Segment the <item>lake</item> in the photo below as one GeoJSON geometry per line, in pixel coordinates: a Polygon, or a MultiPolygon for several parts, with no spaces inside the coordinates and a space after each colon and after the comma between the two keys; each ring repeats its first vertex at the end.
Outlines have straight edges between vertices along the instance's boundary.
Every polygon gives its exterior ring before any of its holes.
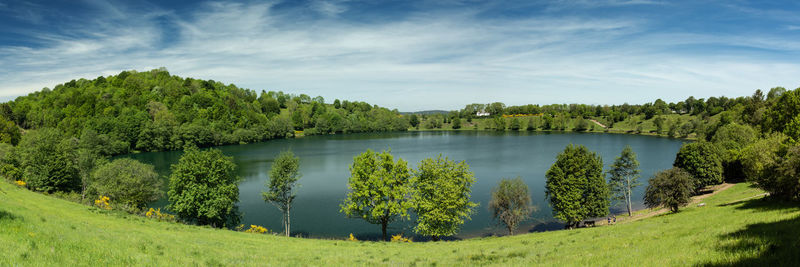
{"type": "MultiPolygon", "coordinates": [[[[409,162],[409,167],[415,168],[422,159],[441,154],[453,160],[466,162],[475,174],[476,181],[472,188],[472,201],[480,204],[472,218],[464,224],[460,233],[456,237],[461,238],[504,233],[503,229],[493,220],[487,207],[493,188],[501,178],[521,177],[529,187],[533,202],[537,209],[532,215],[532,219],[520,226],[517,232],[524,232],[560,229],[564,226],[555,221],[544,194],[545,174],[559,153],[569,144],[584,145],[601,156],[606,169],[620,153],[625,145],[630,145],[637,154],[639,159],[643,185],[634,190],[634,208],[641,208],[644,189],[647,181],[656,171],[671,167],[676,153],[684,141],[675,139],[647,136],[593,133],[491,132],[460,131],[456,132],[411,132],[331,135],[275,140],[260,143],[217,147],[225,154],[234,158],[241,181],[239,211],[243,213],[242,224],[256,224],[278,232],[282,231],[281,216],[277,208],[263,201],[261,196],[272,161],[282,150],[291,149],[300,159],[300,184],[292,211],[292,234],[322,238],[346,238],[350,233],[363,238],[373,238],[380,235],[380,226],[369,224],[359,219],[346,218],[339,210],[339,205],[346,194],[350,166],[354,157],[369,148],[376,151],[391,149],[392,154],[409,162]]],[[[124,155],[154,165],[167,184],[170,166],[178,161],[182,151],[169,151],[124,155]]],[[[389,226],[390,233],[404,233],[412,236],[411,222],[395,222],[389,226]]],[[[611,208],[614,213],[623,213],[624,205],[620,204],[611,208]]],[[[153,207],[164,207],[167,203],[165,199],[152,204],[153,207]]]]}

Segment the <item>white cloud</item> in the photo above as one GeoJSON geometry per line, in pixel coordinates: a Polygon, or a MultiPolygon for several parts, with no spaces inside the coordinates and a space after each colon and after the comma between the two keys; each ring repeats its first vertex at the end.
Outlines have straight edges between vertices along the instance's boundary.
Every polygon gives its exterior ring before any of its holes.
{"type": "Polygon", "coordinates": [[[83,30],[93,33],[86,37],[38,36],[52,43],[44,48],[0,47],[0,67],[0,98],[20,95],[79,77],[92,78],[129,69],[144,70],[164,66],[177,75],[222,81],[257,90],[278,90],[334,98],[361,100],[403,110],[459,108],[466,103],[500,101],[510,104],[575,102],[601,104],[641,103],[659,97],[671,100],[722,94],[730,96],[748,95],[755,89],[781,85],[789,87],[796,85],[800,66],[796,61],[763,58],[749,52],[694,54],[672,52],[678,47],[729,44],[776,51],[796,51],[800,46],[797,41],[759,36],[717,36],[681,33],[649,33],[641,20],[616,20],[569,17],[550,18],[544,17],[515,20],[476,20],[474,12],[421,14],[404,20],[364,25],[336,20],[298,21],[290,14],[274,14],[271,4],[238,4],[217,2],[207,4],[188,17],[181,17],[159,10],[129,16],[121,25],[106,25],[83,30]],[[168,19],[178,31],[165,31],[156,19],[168,19]],[[172,35],[173,42],[162,44],[163,35],[172,35]]]}

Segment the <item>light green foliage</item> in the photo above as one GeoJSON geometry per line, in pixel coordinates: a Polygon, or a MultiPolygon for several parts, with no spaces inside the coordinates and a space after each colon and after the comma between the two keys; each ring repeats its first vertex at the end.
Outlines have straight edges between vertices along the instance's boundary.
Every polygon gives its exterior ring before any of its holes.
{"type": "MultiPolygon", "coordinates": [[[[800,88],[793,90],[786,91],[782,93],[778,92],[772,93],[778,88],[774,88],[769,94],[768,101],[774,102],[768,109],[765,116],[764,125],[765,128],[776,132],[784,132],[788,126],[793,125],[793,121],[800,115],[800,92],[800,88]]],[[[794,130],[790,133],[786,133],[791,139],[800,140],[800,135],[794,137],[794,130]]]]}
{"type": "Polygon", "coordinates": [[[459,117],[455,117],[452,121],[452,129],[460,129],[462,126],[461,119],[459,117]]]}
{"type": "Polygon", "coordinates": [[[265,201],[271,202],[280,209],[283,214],[284,231],[287,237],[290,235],[291,218],[290,214],[292,203],[296,196],[296,183],[301,176],[298,171],[299,167],[299,158],[294,155],[291,151],[282,151],[275,159],[269,172],[269,178],[267,184],[268,191],[262,191],[262,195],[265,201]]]}
{"type": "Polygon", "coordinates": [[[758,136],[756,132],[751,126],[732,123],[720,127],[712,138],[712,142],[726,150],[739,150],[750,144],[757,139],[758,136]]]}
{"type": "Polygon", "coordinates": [[[145,164],[135,160],[126,158],[121,158],[101,166],[96,169],[92,174],[92,182],[89,189],[91,196],[108,196],[115,205],[119,204],[124,210],[135,212],[140,210],[145,207],[147,203],[157,200],[162,195],[161,186],[161,179],[155,171],[153,166],[149,164],[145,164]]]}
{"type": "Polygon", "coordinates": [[[78,167],[75,161],[77,143],[70,139],[64,139],[62,133],[55,129],[45,128],[36,131],[32,131],[24,135],[16,150],[16,154],[22,173],[23,179],[28,183],[28,187],[34,190],[53,193],[60,191],[65,192],[76,191],[80,190],[81,181],[78,167]]]}
{"type": "Polygon", "coordinates": [[[457,163],[439,155],[436,159],[430,158],[422,160],[414,174],[412,182],[413,186],[412,201],[414,211],[417,215],[417,221],[414,230],[417,234],[431,236],[434,241],[442,237],[456,234],[463,223],[470,218],[478,204],[470,201],[471,187],[475,180],[474,174],[469,170],[469,166],[463,161],[457,163]]]}
{"type": "Polygon", "coordinates": [[[513,179],[502,179],[492,191],[492,198],[489,204],[489,208],[492,212],[494,218],[498,220],[507,228],[509,235],[513,235],[513,232],[522,221],[526,220],[534,209],[529,192],[528,187],[520,177],[513,179]]]}
{"type": "Polygon", "coordinates": [[[536,130],[537,127],[535,121],[533,117],[530,117],[528,121],[526,126],[526,130],[528,131],[532,131],[536,130]]]}
{"type": "Polygon", "coordinates": [[[740,156],[744,173],[748,181],[752,182],[759,186],[767,191],[769,187],[765,187],[771,174],[769,169],[777,163],[779,159],[777,153],[785,148],[784,142],[788,138],[782,134],[773,134],[761,139],[759,139],[751,144],[747,145],[742,151],[740,156]]]}
{"type": "Polygon", "coordinates": [[[575,227],[581,221],[587,218],[607,216],[609,209],[609,191],[603,173],[603,167],[602,158],[582,145],[576,146],[569,144],[562,153],[557,154],[556,161],[546,173],[546,195],[553,209],[554,217],[567,223],[567,227],[575,227]]]}
{"type": "Polygon", "coordinates": [[[412,207],[409,199],[410,189],[410,174],[406,161],[399,159],[395,162],[389,151],[384,151],[376,153],[369,149],[355,158],[350,168],[351,174],[348,185],[350,191],[341,206],[341,212],[350,217],[362,219],[372,224],[381,224],[384,241],[387,240],[387,228],[388,224],[399,218],[408,218],[408,210],[412,207]]]}
{"type": "Polygon", "coordinates": [[[497,117],[493,119],[494,129],[497,131],[504,131],[506,128],[506,122],[504,118],[500,117],[497,117]]]}
{"type": "Polygon", "coordinates": [[[684,144],[680,149],[677,155],[673,166],[683,169],[691,175],[694,181],[696,191],[707,186],[719,184],[723,182],[722,176],[723,174],[722,162],[720,156],[720,152],[717,147],[710,143],[701,141],[702,142],[696,142],[684,144]]]}
{"type": "Polygon", "coordinates": [[[648,208],[665,207],[669,208],[673,212],[677,212],[679,208],[686,205],[691,201],[691,197],[694,189],[694,181],[689,173],[677,167],[676,167],[656,173],[650,180],[645,192],[644,203],[648,208]]]}
{"type": "Polygon", "coordinates": [[[178,163],[172,165],[172,171],[169,182],[169,209],[184,219],[202,225],[211,225],[215,227],[221,227],[239,222],[235,213],[234,206],[238,199],[239,192],[238,187],[239,178],[235,173],[235,165],[230,157],[224,156],[220,150],[212,149],[201,151],[195,148],[190,148],[184,152],[178,163]]]}
{"type": "Polygon", "coordinates": [[[629,215],[632,215],[632,200],[631,202],[632,189],[640,185],[641,185],[638,181],[640,171],[637,157],[630,146],[626,145],[619,157],[617,157],[607,173],[609,178],[609,187],[612,199],[624,201],[629,215]]]}

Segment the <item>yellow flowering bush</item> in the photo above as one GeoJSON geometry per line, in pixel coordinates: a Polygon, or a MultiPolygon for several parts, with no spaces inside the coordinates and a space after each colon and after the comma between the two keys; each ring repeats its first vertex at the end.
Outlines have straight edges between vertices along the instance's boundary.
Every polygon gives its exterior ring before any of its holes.
{"type": "Polygon", "coordinates": [[[413,242],[411,240],[402,236],[402,234],[396,234],[398,235],[393,235],[391,239],[391,242],[396,242],[409,243],[413,242]]]}
{"type": "Polygon", "coordinates": [[[23,188],[26,184],[27,183],[21,180],[17,180],[16,179],[15,184],[19,186],[23,186],[23,188]]]}
{"type": "Polygon", "coordinates": [[[505,114],[501,116],[504,118],[508,118],[521,117],[538,116],[542,116],[543,114],[544,113],[540,113],[536,114],[505,114]]]}
{"type": "Polygon", "coordinates": [[[151,208],[144,214],[148,218],[156,219],[160,221],[174,221],[175,219],[174,215],[160,212],[160,208],[156,209],[151,208]]]}
{"type": "Polygon", "coordinates": [[[349,238],[348,240],[351,241],[358,241],[358,239],[356,239],[352,233],[350,233],[349,238]]]}
{"type": "Polygon", "coordinates": [[[249,229],[245,230],[246,233],[251,233],[264,234],[269,233],[269,230],[261,226],[255,225],[251,225],[249,229]]]}
{"type": "Polygon", "coordinates": [[[100,196],[94,201],[94,205],[99,208],[109,210],[113,209],[112,208],[110,204],[109,205],[110,198],[106,196],[100,196]]]}

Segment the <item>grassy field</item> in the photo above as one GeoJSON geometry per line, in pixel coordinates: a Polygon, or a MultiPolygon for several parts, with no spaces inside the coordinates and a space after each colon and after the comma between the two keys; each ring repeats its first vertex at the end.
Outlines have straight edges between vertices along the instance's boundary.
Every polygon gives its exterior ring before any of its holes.
{"type": "Polygon", "coordinates": [[[621,265],[625,266],[698,265],[773,265],[800,266],[800,207],[796,204],[778,203],[751,197],[762,193],[746,184],[738,184],[705,200],[706,207],[687,207],[684,211],[616,225],[574,230],[526,234],[507,237],[491,237],[448,242],[403,243],[359,242],[340,240],[316,240],[252,234],[155,221],[114,211],[104,211],[28,191],[0,181],[0,261],[0,265],[57,265],[61,266],[84,265],[259,265],[313,265],[318,266],[339,265],[507,265],[590,266],[621,265]]]}

